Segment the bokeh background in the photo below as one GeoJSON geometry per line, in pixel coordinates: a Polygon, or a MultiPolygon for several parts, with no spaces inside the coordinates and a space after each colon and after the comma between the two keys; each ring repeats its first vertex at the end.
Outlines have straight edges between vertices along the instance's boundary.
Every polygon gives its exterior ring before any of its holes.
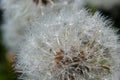
{"type": "MultiPolygon", "coordinates": [[[[11,56],[6,53],[8,53],[11,51],[6,50],[5,45],[4,46],[2,37],[1,26],[3,22],[4,24],[3,16],[4,12],[1,8],[0,11],[0,80],[17,80],[17,77],[19,75],[15,72],[13,64],[11,61],[11,56]]],[[[120,27],[120,4],[116,5],[110,9],[104,9],[100,7],[95,7],[91,5],[89,5],[89,4],[84,6],[88,9],[90,9],[88,10],[94,14],[95,11],[97,11],[101,12],[102,16],[104,16],[107,18],[105,19],[110,19],[113,23],[113,28],[117,28],[119,30],[117,34],[119,35],[120,33],[120,29],[119,31],[120,27]]]]}
{"type": "Polygon", "coordinates": [[[0,9],[0,80],[17,80],[16,76],[17,78],[16,74],[17,75],[14,70],[13,65],[10,61],[9,57],[10,59],[10,56],[6,54],[8,53],[7,48],[6,50],[4,43],[3,45],[2,35],[1,26],[4,21],[3,18],[3,10],[0,9]]]}

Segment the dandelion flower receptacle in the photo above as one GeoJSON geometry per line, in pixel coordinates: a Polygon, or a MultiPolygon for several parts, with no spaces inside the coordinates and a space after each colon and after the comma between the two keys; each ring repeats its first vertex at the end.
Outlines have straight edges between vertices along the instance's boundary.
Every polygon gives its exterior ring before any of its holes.
{"type": "MultiPolygon", "coordinates": [[[[119,48],[118,37],[115,33],[115,30],[112,29],[111,26],[110,22],[106,20],[101,16],[99,12],[97,12],[93,15],[92,15],[86,10],[80,6],[78,2],[82,1],[80,0],[65,0],[70,3],[66,5],[66,2],[62,2],[59,0],[55,3],[57,4],[52,4],[52,6],[44,8],[44,10],[42,7],[42,14],[39,15],[37,11],[40,9],[35,9],[31,8],[35,11],[35,16],[31,15],[33,14],[32,12],[30,16],[33,17],[28,20],[32,21],[29,23],[25,20],[19,24],[20,28],[23,23],[24,23],[26,28],[24,28],[24,35],[21,35],[22,37],[13,47],[14,50],[15,49],[14,47],[18,47],[20,49],[15,50],[18,54],[16,54],[17,58],[16,65],[15,67],[18,72],[22,73],[20,77],[18,77],[24,80],[78,80],[119,80],[119,73],[118,75],[119,69],[119,48]]],[[[26,12],[23,18],[19,17],[12,23],[15,27],[16,26],[14,22],[17,21],[23,21],[20,19],[25,19],[28,15],[28,13],[31,9],[30,6],[26,6],[29,8],[23,8],[21,9],[26,9],[28,12],[26,12]]],[[[53,2],[55,1],[53,0],[49,0],[53,2]]],[[[19,14],[21,17],[22,12],[21,14],[19,14]]]]}

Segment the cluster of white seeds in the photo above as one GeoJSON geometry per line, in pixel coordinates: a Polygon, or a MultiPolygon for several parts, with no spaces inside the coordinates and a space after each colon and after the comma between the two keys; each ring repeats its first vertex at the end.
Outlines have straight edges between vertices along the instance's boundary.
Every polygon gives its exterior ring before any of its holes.
{"type": "Polygon", "coordinates": [[[17,53],[16,56],[17,56],[16,67],[17,71],[21,73],[20,78],[24,80],[119,80],[119,61],[120,63],[119,54],[119,48],[118,37],[115,33],[115,30],[112,29],[109,21],[104,19],[97,11],[94,15],[91,15],[88,11],[83,8],[82,7],[82,1],[80,0],[68,0],[64,1],[60,0],[57,1],[53,0],[48,0],[48,3],[43,5],[39,0],[8,0],[10,1],[4,0],[2,4],[4,4],[4,8],[6,9],[5,14],[5,18],[6,22],[3,26],[4,33],[5,31],[4,38],[6,43],[11,49],[17,53]]]}

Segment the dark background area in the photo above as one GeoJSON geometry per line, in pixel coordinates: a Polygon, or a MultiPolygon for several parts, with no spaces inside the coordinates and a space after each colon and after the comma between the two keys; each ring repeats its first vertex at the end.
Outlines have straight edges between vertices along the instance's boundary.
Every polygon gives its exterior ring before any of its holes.
{"type": "MultiPolygon", "coordinates": [[[[113,25],[113,27],[120,29],[120,5],[115,5],[112,9],[108,10],[106,10],[98,8],[98,9],[102,14],[103,12],[103,15],[108,17],[108,18],[112,19],[113,25]]],[[[118,34],[120,34],[120,30],[119,29],[118,34]]]]}
{"type": "Polygon", "coordinates": [[[90,6],[92,5],[86,5],[86,8],[91,10],[89,11],[93,13],[95,13],[93,12],[99,11],[102,15],[103,16],[107,19],[111,20],[113,24],[113,28],[115,28],[119,30],[118,33],[119,35],[120,33],[120,29],[119,31],[120,27],[120,4],[118,5],[116,5],[110,9],[104,9],[100,7],[90,6]]]}

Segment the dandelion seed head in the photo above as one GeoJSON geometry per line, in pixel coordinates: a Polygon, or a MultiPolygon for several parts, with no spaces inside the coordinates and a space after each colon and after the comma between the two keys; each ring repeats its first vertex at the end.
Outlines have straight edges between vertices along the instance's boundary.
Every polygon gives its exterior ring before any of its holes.
{"type": "Polygon", "coordinates": [[[74,0],[76,1],[70,0],[65,1],[59,0],[57,1],[53,0],[53,2],[55,3],[49,2],[51,3],[46,6],[41,5],[43,4],[38,4],[38,0],[28,0],[24,1],[20,0],[19,1],[13,0],[5,1],[7,0],[3,1],[4,5],[5,10],[6,8],[5,16],[6,22],[3,29],[5,33],[4,36],[7,45],[13,49],[17,53],[16,70],[21,73],[22,73],[20,77],[18,77],[24,80],[60,80],[95,80],[99,79],[104,80],[119,80],[119,73],[118,75],[119,69],[119,47],[118,38],[113,29],[110,28],[111,24],[101,16],[99,12],[97,12],[93,15],[92,15],[84,9],[82,9],[81,5],[79,5],[80,0],[74,0]]]}
{"type": "Polygon", "coordinates": [[[44,15],[50,15],[46,13],[48,13],[52,10],[54,12],[50,14],[52,14],[56,13],[55,14],[59,13],[59,12],[62,8],[67,6],[68,2],[70,6],[73,5],[74,7],[77,6],[80,8],[82,7],[82,3],[81,0],[78,0],[74,2],[74,5],[72,1],[73,0],[65,0],[67,1],[59,0],[24,0],[26,1],[22,0],[8,0],[10,1],[6,0],[2,0],[1,2],[1,6],[4,11],[4,22],[2,26],[2,27],[4,42],[8,48],[8,49],[15,50],[16,50],[16,45],[20,45],[17,43],[22,43],[25,38],[24,37],[25,35],[28,31],[32,25],[36,20],[44,15]],[[47,1],[46,5],[43,4],[44,1],[47,1]],[[80,5],[76,5],[77,3],[78,1],[80,5]],[[65,3],[67,4],[64,4],[65,3]]]}
{"type": "Polygon", "coordinates": [[[118,38],[114,31],[110,28],[111,24],[108,23],[110,22],[103,19],[98,12],[93,15],[90,15],[86,10],[82,9],[78,11],[71,11],[68,7],[63,9],[62,8],[61,12],[56,15],[52,12],[43,16],[33,23],[34,27],[31,27],[30,32],[29,34],[25,34],[27,35],[26,40],[21,47],[22,47],[18,55],[18,60],[16,68],[21,70],[23,74],[23,75],[19,78],[35,80],[33,79],[54,80],[94,80],[98,79],[107,80],[112,80],[114,79],[119,80],[118,76],[118,68],[119,60],[118,56],[119,52],[119,44],[117,41],[118,38]],[[40,21],[42,23],[40,23],[36,21],[40,21]]]}

